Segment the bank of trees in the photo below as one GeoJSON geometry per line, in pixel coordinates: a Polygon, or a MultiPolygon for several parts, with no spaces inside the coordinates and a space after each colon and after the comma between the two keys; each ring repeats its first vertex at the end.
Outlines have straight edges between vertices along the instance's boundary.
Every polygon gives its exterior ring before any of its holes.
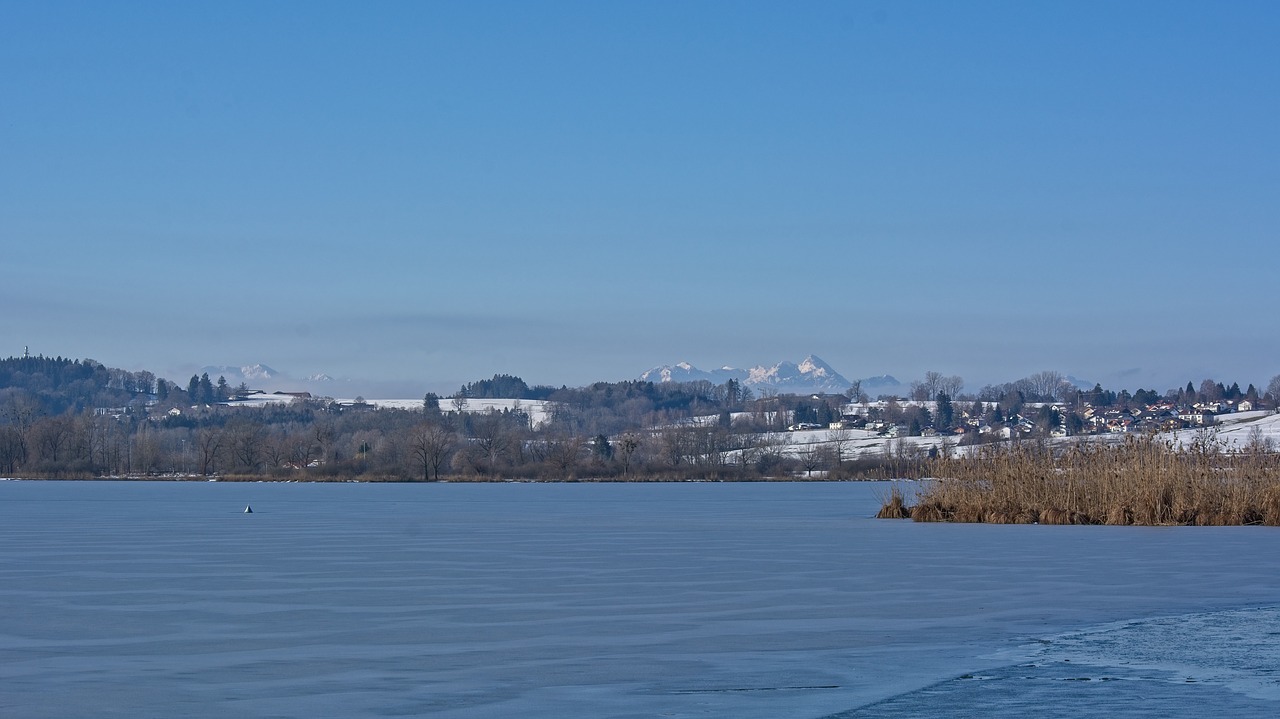
{"type": "Polygon", "coordinates": [[[503,375],[469,384],[447,401],[430,394],[416,410],[375,409],[364,403],[342,406],[331,401],[299,399],[288,404],[247,407],[218,404],[234,393],[224,380],[194,375],[184,387],[150,375],[110,369],[90,360],[12,358],[0,364],[0,474],[39,477],[176,476],[347,478],[424,481],[446,479],[538,478],[547,479],[701,476],[757,477],[778,470],[781,453],[750,433],[758,427],[774,429],[797,409],[794,399],[770,399],[771,412],[758,412],[750,393],[738,384],[619,382],[568,388],[529,387],[518,377],[503,375]],[[504,394],[549,401],[546,419],[535,426],[529,413],[518,405],[499,411],[471,412],[466,400],[504,394]],[[716,422],[693,421],[702,416],[715,416],[716,422]]]}
{"type": "Polygon", "coordinates": [[[509,410],[474,413],[412,411],[388,409],[353,412],[319,401],[297,400],[286,408],[215,407],[190,411],[180,418],[156,419],[126,415],[30,415],[0,427],[0,474],[7,476],[78,478],[113,476],[201,476],[327,479],[348,478],[417,481],[517,478],[550,479],[681,477],[755,478],[782,468],[781,445],[719,424],[677,423],[655,429],[589,434],[576,431],[580,419],[531,427],[527,413],[509,410]]]}

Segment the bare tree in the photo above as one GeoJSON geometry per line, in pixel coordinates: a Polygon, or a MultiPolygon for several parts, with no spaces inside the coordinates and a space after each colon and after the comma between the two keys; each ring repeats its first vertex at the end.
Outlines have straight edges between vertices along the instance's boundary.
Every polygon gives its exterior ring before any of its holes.
{"type": "Polygon", "coordinates": [[[447,461],[456,444],[456,435],[440,423],[432,422],[418,423],[411,431],[409,438],[409,448],[416,465],[422,467],[424,482],[433,478],[439,480],[441,468],[447,461]]]}
{"type": "Polygon", "coordinates": [[[699,464],[716,467],[722,467],[727,464],[735,447],[730,434],[723,426],[697,427],[691,431],[692,438],[695,453],[693,460],[699,464]]]}
{"type": "Polygon", "coordinates": [[[301,434],[287,436],[284,441],[291,464],[298,469],[307,469],[315,459],[318,447],[309,434],[299,433],[301,434]]]}
{"type": "Polygon", "coordinates": [[[889,424],[896,424],[903,421],[905,413],[902,406],[895,399],[890,399],[880,411],[880,419],[889,424]]]}
{"type": "Polygon", "coordinates": [[[546,453],[548,463],[556,470],[558,478],[569,478],[573,475],[579,461],[583,444],[582,438],[576,434],[552,439],[547,442],[546,453]]]}
{"type": "Polygon", "coordinates": [[[642,443],[640,435],[633,433],[625,433],[618,440],[615,449],[616,455],[622,463],[624,476],[629,474],[632,458],[640,447],[642,443]]]}
{"type": "Polygon", "coordinates": [[[254,422],[239,421],[233,424],[229,432],[230,446],[236,461],[244,468],[254,472],[261,467],[262,462],[264,443],[262,426],[254,422]]]}
{"type": "Polygon", "coordinates": [[[1059,372],[1050,370],[1045,370],[1026,377],[1030,393],[1039,397],[1054,399],[1060,398],[1065,377],[1059,372]]]}
{"type": "Polygon", "coordinates": [[[290,459],[287,435],[280,433],[273,433],[265,436],[262,445],[262,452],[267,464],[273,468],[279,468],[285,465],[290,459]]]}
{"type": "Polygon", "coordinates": [[[133,435],[131,439],[132,445],[131,457],[135,469],[147,474],[155,470],[160,459],[156,438],[145,422],[133,435]]]}
{"type": "Polygon", "coordinates": [[[22,442],[20,434],[15,428],[8,426],[0,426],[0,471],[9,474],[15,473],[23,462],[22,442]]]}
{"type": "Polygon", "coordinates": [[[736,440],[735,454],[739,467],[744,471],[758,461],[760,454],[760,447],[762,435],[750,431],[750,433],[735,434],[736,440]]]}
{"type": "Polygon", "coordinates": [[[953,398],[959,394],[965,383],[959,375],[945,376],[935,371],[927,371],[923,380],[919,381],[913,381],[910,385],[910,398],[917,401],[924,401],[935,400],[940,393],[944,393],[953,398]]]}
{"type": "Polygon", "coordinates": [[[222,429],[207,427],[197,431],[195,441],[197,454],[200,464],[200,474],[207,475],[216,469],[216,463],[222,452],[225,439],[222,429]]]}
{"type": "Polygon", "coordinates": [[[37,421],[32,428],[32,435],[36,451],[42,460],[55,463],[65,458],[63,455],[72,439],[73,429],[73,420],[68,417],[53,417],[37,421]]]}
{"type": "Polygon", "coordinates": [[[24,464],[29,456],[31,444],[31,431],[36,420],[42,412],[39,401],[33,396],[24,391],[13,392],[4,405],[0,413],[16,431],[19,442],[18,447],[18,464],[24,464]]]}
{"type": "Polygon", "coordinates": [[[97,452],[97,470],[107,474],[117,475],[129,468],[129,442],[123,425],[120,421],[105,416],[93,418],[91,440],[97,452]]]}
{"type": "Polygon", "coordinates": [[[926,390],[926,396],[924,399],[930,400],[934,399],[939,391],[941,391],[941,385],[945,378],[941,373],[934,371],[929,371],[925,373],[925,378],[923,383],[926,390]]]}
{"type": "Polygon", "coordinates": [[[833,451],[835,463],[837,467],[841,466],[844,456],[853,440],[853,436],[851,431],[847,429],[829,430],[828,437],[833,451]]]}
{"type": "Polygon", "coordinates": [[[331,422],[325,421],[317,421],[312,424],[311,432],[313,444],[318,448],[319,458],[324,462],[329,462],[334,459],[333,448],[337,438],[337,430],[331,422]]]}
{"type": "Polygon", "coordinates": [[[1250,454],[1256,454],[1269,453],[1274,450],[1274,442],[1270,437],[1264,434],[1260,427],[1255,425],[1249,431],[1243,451],[1250,454]]]}
{"type": "Polygon", "coordinates": [[[761,435],[755,449],[757,469],[763,474],[768,475],[782,463],[785,449],[788,443],[785,439],[773,434],[761,435]]]}
{"type": "Polygon", "coordinates": [[[808,445],[799,452],[799,459],[802,466],[805,470],[807,476],[812,476],[813,473],[826,466],[830,457],[830,449],[818,443],[814,443],[808,445]]]}
{"type": "Polygon", "coordinates": [[[497,461],[509,450],[513,439],[503,421],[502,416],[495,412],[490,412],[482,418],[473,424],[474,439],[475,445],[487,460],[489,475],[496,474],[497,461]]]}
{"type": "Polygon", "coordinates": [[[963,378],[957,375],[953,375],[940,379],[938,389],[934,396],[935,400],[937,395],[944,393],[953,398],[957,397],[964,387],[964,382],[963,378]]]}
{"type": "Polygon", "coordinates": [[[667,427],[661,431],[659,438],[663,456],[669,466],[674,467],[680,466],[686,458],[690,457],[693,453],[689,446],[689,434],[686,428],[678,427],[667,427]]]}

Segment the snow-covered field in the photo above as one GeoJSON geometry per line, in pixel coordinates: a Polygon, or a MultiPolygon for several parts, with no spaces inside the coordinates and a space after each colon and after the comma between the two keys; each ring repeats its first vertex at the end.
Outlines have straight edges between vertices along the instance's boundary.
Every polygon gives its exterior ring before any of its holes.
{"type": "Polygon", "coordinates": [[[1205,429],[1188,429],[1164,435],[1180,445],[1186,445],[1209,432],[1227,448],[1237,450],[1248,446],[1255,437],[1264,442],[1269,442],[1273,448],[1280,449],[1280,414],[1273,414],[1267,411],[1256,411],[1223,415],[1218,415],[1218,424],[1205,429]]]}
{"type": "MultiPolygon", "coordinates": [[[[1184,446],[1202,437],[1214,437],[1226,450],[1241,450],[1256,439],[1270,444],[1271,448],[1280,450],[1280,415],[1264,411],[1219,415],[1219,424],[1205,428],[1186,429],[1158,436],[1184,446]]],[[[969,448],[958,447],[958,439],[952,436],[888,438],[863,430],[848,430],[850,439],[846,441],[842,454],[844,458],[870,457],[915,452],[924,452],[947,445],[955,451],[962,452],[969,448]]],[[[805,430],[790,432],[775,432],[762,435],[768,442],[783,445],[783,453],[795,457],[800,457],[816,448],[834,446],[833,430],[805,430]]],[[[1119,441],[1124,437],[1120,433],[1061,438],[1050,441],[1055,444],[1083,441],[1119,441]]]]}
{"type": "Polygon", "coordinates": [[[1280,662],[1280,553],[1273,551],[1280,530],[1261,527],[1134,527],[931,524],[869,519],[888,487],[871,483],[447,484],[340,484],[0,481],[0,715],[31,719],[74,717],[435,718],[621,719],[635,717],[732,717],[736,719],[900,717],[1273,717],[1280,714],[1275,671],[1280,662]]]}
{"type": "Polygon", "coordinates": [[[955,448],[958,441],[952,437],[912,437],[890,438],[865,430],[846,430],[849,439],[835,439],[843,435],[840,430],[819,429],[769,433],[764,435],[768,441],[783,444],[785,448],[782,453],[792,456],[800,456],[816,448],[825,447],[834,449],[837,443],[843,443],[842,458],[846,459],[923,452],[927,453],[931,448],[941,448],[944,442],[955,448]]]}
{"type": "MultiPolygon", "coordinates": [[[[487,412],[519,409],[529,414],[531,422],[535,427],[546,420],[550,412],[550,402],[539,400],[501,399],[467,399],[460,405],[451,399],[441,398],[440,403],[441,412],[461,411],[468,413],[483,413],[487,412]]],[[[377,407],[407,410],[421,410],[423,406],[423,399],[365,399],[366,403],[377,407]]],[[[346,404],[353,403],[355,399],[338,399],[339,403],[346,404]]]]}

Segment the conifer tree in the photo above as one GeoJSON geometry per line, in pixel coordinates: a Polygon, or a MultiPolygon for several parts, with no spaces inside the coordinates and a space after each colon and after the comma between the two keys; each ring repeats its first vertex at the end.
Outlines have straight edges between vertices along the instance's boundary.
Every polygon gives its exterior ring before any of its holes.
{"type": "Polygon", "coordinates": [[[954,420],[954,408],[950,396],[945,392],[939,392],[937,396],[936,405],[936,423],[939,429],[946,430],[952,427],[954,420]]]}

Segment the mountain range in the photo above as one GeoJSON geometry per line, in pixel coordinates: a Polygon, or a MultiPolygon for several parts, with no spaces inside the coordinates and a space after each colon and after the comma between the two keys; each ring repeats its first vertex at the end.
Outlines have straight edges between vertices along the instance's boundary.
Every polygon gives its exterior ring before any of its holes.
{"type": "Polygon", "coordinates": [[[206,366],[201,368],[199,372],[207,374],[214,381],[223,376],[232,387],[236,386],[243,382],[256,387],[260,383],[281,378],[281,373],[266,365],[260,363],[246,366],[206,366]]]}
{"type": "MultiPolygon", "coordinates": [[[[708,371],[701,370],[686,362],[656,367],[645,372],[639,378],[644,381],[663,382],[684,382],[706,380],[718,385],[732,379],[756,390],[766,390],[788,393],[809,393],[813,392],[844,393],[853,384],[816,355],[810,354],[800,362],[782,361],[771,366],[761,365],[746,369],[727,366],[708,371]]],[[[863,380],[863,392],[873,388],[890,389],[901,384],[888,374],[863,380]]]]}

